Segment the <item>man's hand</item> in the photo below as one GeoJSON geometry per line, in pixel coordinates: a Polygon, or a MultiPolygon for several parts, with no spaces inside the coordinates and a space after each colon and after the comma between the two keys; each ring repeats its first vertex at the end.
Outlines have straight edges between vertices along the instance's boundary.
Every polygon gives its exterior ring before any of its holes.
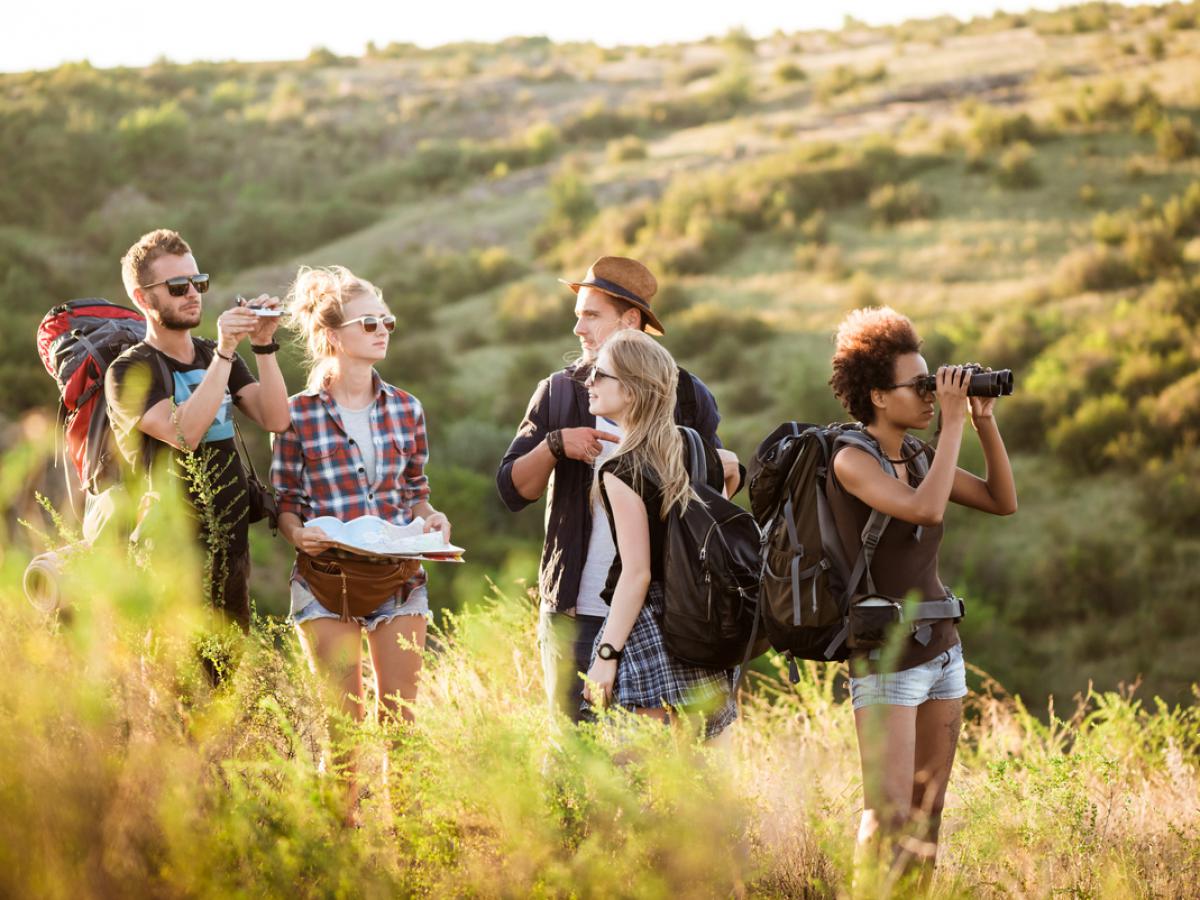
{"type": "Polygon", "coordinates": [[[563,450],[568,458],[591,463],[602,451],[601,441],[619,443],[620,437],[611,433],[588,427],[562,428],[563,450]]]}
{"type": "MultiPolygon", "coordinates": [[[[232,354],[242,339],[254,333],[260,326],[260,319],[249,309],[245,307],[235,307],[221,314],[217,321],[218,336],[217,343],[217,350],[226,357],[232,354]]],[[[278,322],[272,328],[272,333],[278,322]]]]}
{"type": "MultiPolygon", "coordinates": [[[[256,316],[258,326],[250,335],[250,342],[254,345],[264,346],[272,342],[274,335],[280,324],[281,316],[256,316]]],[[[245,308],[252,309],[269,309],[276,310],[280,308],[281,302],[278,297],[263,293],[254,299],[246,302],[245,308]]]]}

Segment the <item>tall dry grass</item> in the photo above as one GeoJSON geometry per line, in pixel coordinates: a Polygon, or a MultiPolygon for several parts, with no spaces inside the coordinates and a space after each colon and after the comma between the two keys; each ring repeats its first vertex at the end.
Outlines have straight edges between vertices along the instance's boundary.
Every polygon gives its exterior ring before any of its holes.
{"type": "MultiPolygon", "coordinates": [[[[495,595],[449,621],[431,643],[414,726],[346,728],[361,755],[366,789],[361,829],[341,826],[341,786],[317,687],[285,623],[261,622],[250,638],[218,627],[201,607],[197,565],[180,512],[167,506],[144,566],[135,565],[114,539],[78,562],[66,576],[73,614],[54,622],[43,621],[17,590],[23,556],[10,541],[0,571],[0,897],[432,896],[827,897],[848,895],[860,782],[852,719],[836,668],[811,665],[794,687],[778,676],[758,676],[727,747],[702,748],[690,734],[620,717],[578,731],[549,717],[541,696],[533,610],[525,600],[495,595]]],[[[1195,895],[1200,878],[1200,705],[1171,708],[1112,693],[1085,697],[1071,715],[1040,718],[977,674],[950,791],[934,897],[1177,897],[1195,895]]]]}

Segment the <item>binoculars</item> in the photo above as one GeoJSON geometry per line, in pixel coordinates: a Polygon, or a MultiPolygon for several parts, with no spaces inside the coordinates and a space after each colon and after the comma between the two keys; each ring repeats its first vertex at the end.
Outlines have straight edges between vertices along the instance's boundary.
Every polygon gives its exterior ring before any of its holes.
{"type": "MultiPolygon", "coordinates": [[[[967,394],[972,397],[997,397],[1012,395],[1014,388],[1014,377],[1012,371],[1007,369],[992,371],[986,371],[981,365],[969,364],[961,367],[971,372],[967,394]]],[[[915,389],[930,394],[936,392],[937,380],[935,373],[920,377],[913,382],[915,389]]]]}

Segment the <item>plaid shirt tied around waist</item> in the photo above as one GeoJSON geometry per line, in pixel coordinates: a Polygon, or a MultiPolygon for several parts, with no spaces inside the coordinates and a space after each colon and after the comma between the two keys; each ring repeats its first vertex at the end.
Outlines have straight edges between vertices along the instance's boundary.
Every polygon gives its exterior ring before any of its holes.
{"type": "MultiPolygon", "coordinates": [[[[289,397],[290,429],[274,436],[271,475],[280,513],[291,512],[305,522],[321,516],[331,516],[343,522],[371,514],[399,526],[414,519],[412,508],[429,497],[430,491],[424,467],[429,456],[423,408],[417,398],[383,381],[377,374],[373,377],[376,391],[370,422],[375,449],[376,481],[369,481],[361,452],[345,430],[333,399],[324,387],[289,397]]],[[[403,596],[427,581],[423,570],[404,586],[403,596]]]]}

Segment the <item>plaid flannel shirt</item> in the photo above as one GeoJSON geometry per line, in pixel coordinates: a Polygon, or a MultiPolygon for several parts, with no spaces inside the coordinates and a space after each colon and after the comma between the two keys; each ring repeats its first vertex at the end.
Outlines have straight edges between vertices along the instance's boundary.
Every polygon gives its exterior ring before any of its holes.
{"type": "MultiPolygon", "coordinates": [[[[326,389],[304,391],[289,398],[290,429],[274,436],[271,475],[280,513],[291,512],[305,522],[324,515],[346,521],[369,514],[401,526],[413,520],[412,508],[429,497],[430,491],[424,467],[429,456],[423,408],[417,398],[383,381],[375,374],[376,401],[372,409],[371,424],[375,447],[376,481],[369,481],[360,450],[347,434],[332,398],[326,389]]],[[[426,580],[423,570],[405,585],[403,596],[426,580]]]]}

